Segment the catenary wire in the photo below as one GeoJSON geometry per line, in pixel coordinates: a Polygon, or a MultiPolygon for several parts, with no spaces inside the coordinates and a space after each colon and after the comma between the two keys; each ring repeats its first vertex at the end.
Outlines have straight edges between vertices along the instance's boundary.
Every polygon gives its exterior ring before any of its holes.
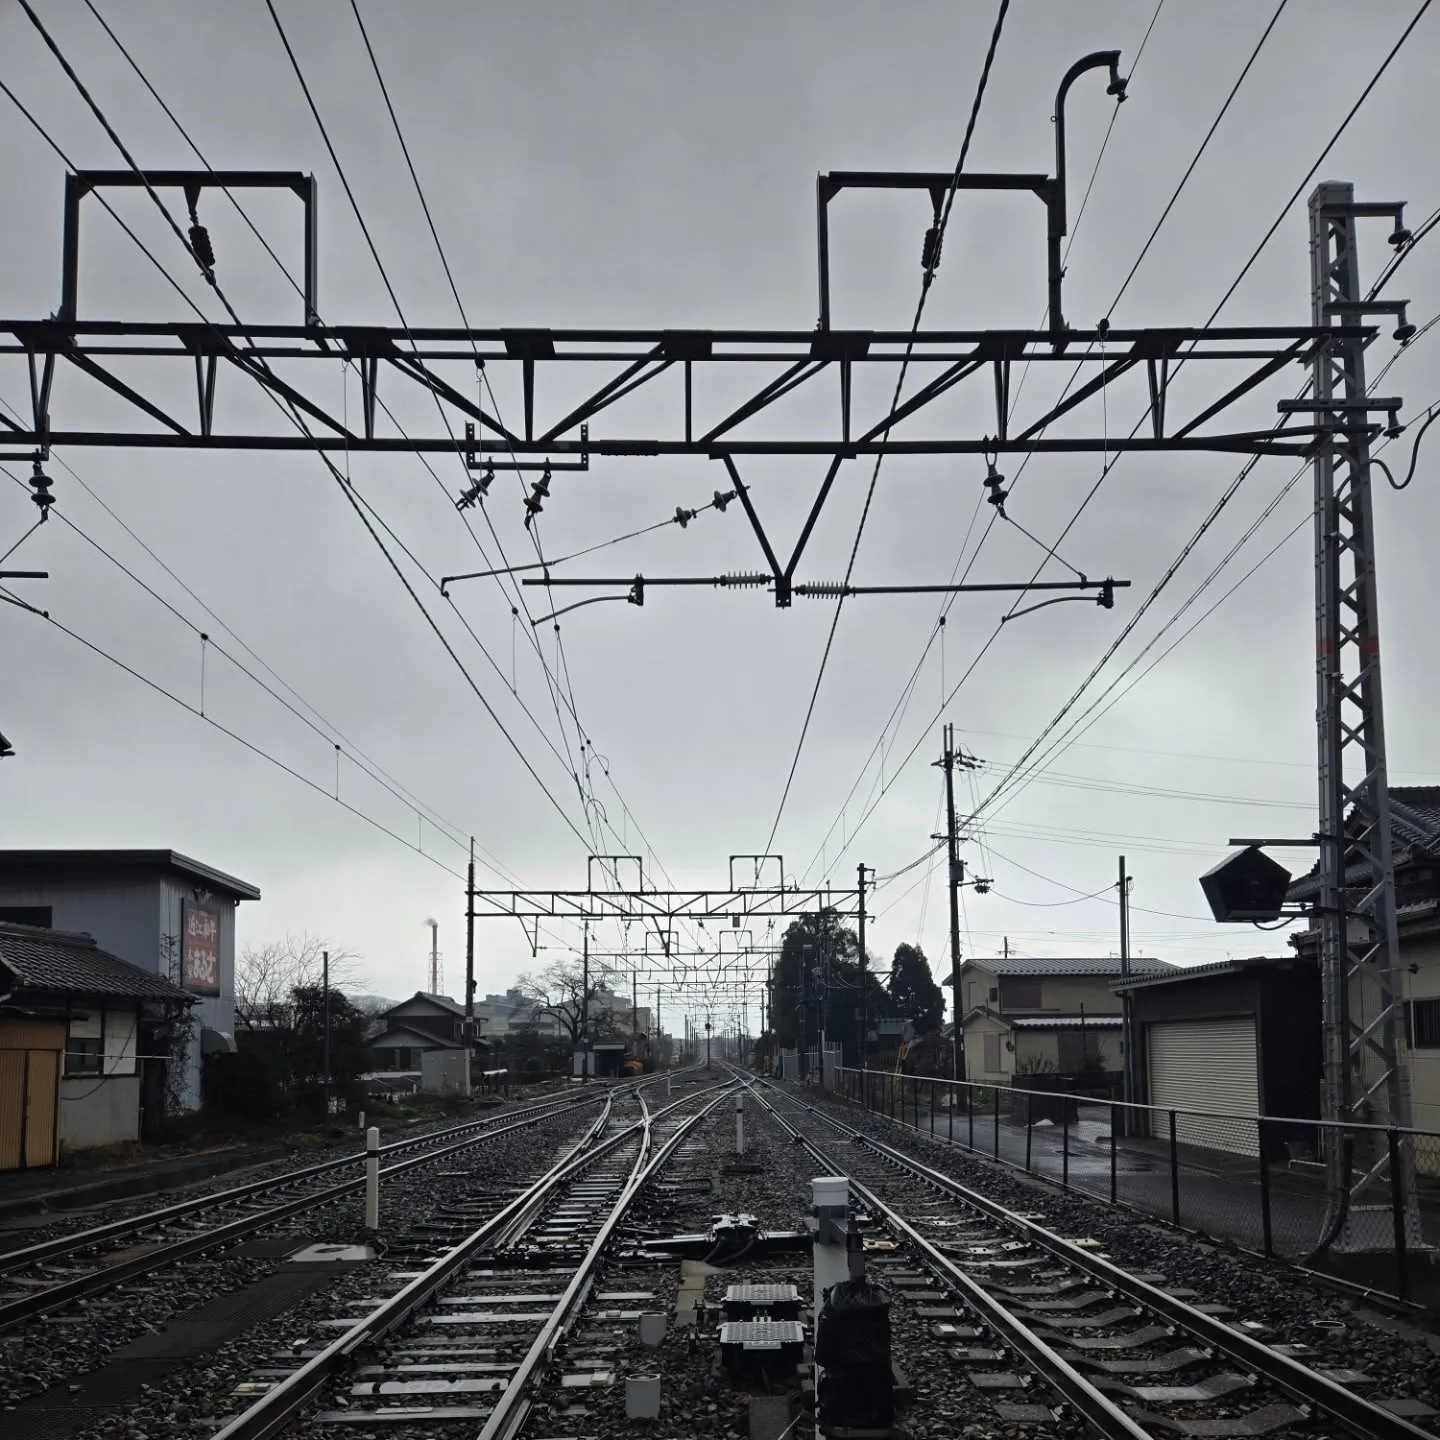
{"type": "MultiPolygon", "coordinates": [[[[1240,274],[1228,288],[1214,308],[1202,328],[1207,328],[1212,324],[1277,230],[1291,207],[1334,147],[1388,68],[1420,20],[1430,7],[1432,0],[1423,0],[1421,6],[1380,65],[1301,181],[1242,268],[1240,274]]],[[[868,807],[865,813],[849,835],[851,841],[875,809],[878,802],[908,764],[924,739],[923,733],[897,767],[892,769],[890,777],[877,800],[868,807]]],[[[1003,628],[1005,623],[1003,619],[991,634],[951,691],[946,703],[957,693],[991,647],[1003,628]]],[[[1057,716],[1045,729],[1027,754],[1015,763],[1017,767],[1023,764],[1062,719],[1091,681],[1087,680],[1057,716]]],[[[1077,521],[1109,473],[1107,469],[1083,499],[1062,532],[1057,544],[1061,543],[1077,521]]],[[[1135,618],[1139,617],[1154,599],[1153,594],[1135,618]]],[[[1213,510],[1206,523],[1206,529],[1218,512],[1213,510]]],[[[1246,476],[1253,467],[1253,460],[1242,472],[1246,476]]],[[[981,809],[989,803],[995,792],[991,791],[993,795],[982,802],[981,809]]],[[[924,729],[927,735],[933,718],[924,729]]],[[[1143,423],[1143,418],[1137,422],[1135,430],[1143,423]]],[[[1198,537],[1192,537],[1191,548],[1198,537]]]]}
{"type": "MultiPolygon", "coordinates": [[[[473,679],[464,664],[434,620],[356,503],[350,488],[344,478],[324,451],[317,449],[317,453],[359,516],[384,556],[420,610],[427,623],[437,636],[473,692],[481,702],[522,763],[536,781],[567,827],[571,829],[584,844],[585,840],[533,767],[521,748],[515,741],[473,679]]],[[[99,122],[138,175],[142,174],[130,160],[129,154],[99,110],[98,106],[78,78],[73,69],[59,52],[58,47],[28,5],[27,12],[49,46],[99,122]]],[[[205,323],[211,323],[153,254],[122,221],[122,227],[205,323]]],[[[47,142],[73,171],[77,168],[54,139],[1,81],[0,86],[47,142]]],[[[200,263],[163,202],[148,184],[144,187],[173,230],[179,234],[187,252],[200,263]]],[[[237,325],[243,325],[210,271],[201,266],[202,273],[237,325]]],[[[288,413],[293,423],[308,437],[313,440],[313,434],[291,406],[289,411],[267,387],[266,394],[284,413],[288,413]]],[[[101,197],[102,203],[111,214],[115,213],[101,197]]]]}
{"type": "MultiPolygon", "coordinates": [[[[950,213],[988,85],[989,78],[1011,0],[1000,0],[989,43],[972,103],[959,155],[936,229],[938,234],[933,258],[937,263],[950,213]]],[[[836,606],[817,674],[780,800],[765,847],[767,853],[772,848],[792,785],[813,716],[844,604],[843,592],[836,606]]],[[[925,268],[920,295],[890,409],[892,418],[898,407],[913,347],[934,275],[932,264],[925,268]]],[[[844,584],[848,586],[866,525],[883,460],[883,450],[876,458],[845,573],[844,584]]],[[[891,421],[887,419],[882,438],[887,438],[891,421]]]]}

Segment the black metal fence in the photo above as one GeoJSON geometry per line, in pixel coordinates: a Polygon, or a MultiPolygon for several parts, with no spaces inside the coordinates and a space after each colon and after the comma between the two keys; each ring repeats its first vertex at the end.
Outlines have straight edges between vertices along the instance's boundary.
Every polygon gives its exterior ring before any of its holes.
{"type": "Polygon", "coordinates": [[[910,1128],[1103,1201],[1151,1215],[1189,1230],[1228,1239],[1273,1258],[1305,1263],[1327,1252],[1385,1253],[1383,1287],[1408,1296],[1420,1253],[1440,1245],[1440,1136],[1431,1132],[1141,1105],[1087,1095],[843,1068],[836,1073],[835,1093],[910,1128]],[[1351,1177],[1374,1176],[1361,1204],[1332,1205],[1328,1177],[1333,1165],[1351,1177]]]}

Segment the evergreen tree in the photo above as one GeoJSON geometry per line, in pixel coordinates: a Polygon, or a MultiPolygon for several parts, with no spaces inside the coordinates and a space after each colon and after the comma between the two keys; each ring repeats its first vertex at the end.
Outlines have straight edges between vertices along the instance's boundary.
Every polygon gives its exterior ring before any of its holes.
{"type": "MultiPolygon", "coordinates": [[[[771,1029],[779,1048],[817,1048],[822,1027],[830,1043],[842,1045],[846,1064],[857,1063],[860,1053],[861,994],[858,938],[853,931],[843,926],[833,910],[795,919],[785,933],[771,983],[771,1029]]],[[[892,1013],[888,997],[875,977],[873,957],[867,957],[865,1010],[872,1024],[877,1016],[892,1013]]]]}
{"type": "Polygon", "coordinates": [[[913,1020],[917,1037],[936,1032],[940,1029],[945,1009],[943,993],[933,977],[928,959],[918,947],[903,943],[895,950],[887,988],[893,1011],[899,1018],[913,1020]]]}

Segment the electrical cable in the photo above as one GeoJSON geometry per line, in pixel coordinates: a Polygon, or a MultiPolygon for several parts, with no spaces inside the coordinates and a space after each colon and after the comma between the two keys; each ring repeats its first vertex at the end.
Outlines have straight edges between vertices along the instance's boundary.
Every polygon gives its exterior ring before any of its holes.
{"type": "MultiPolygon", "coordinates": [[[[836,826],[842,822],[843,815],[877,752],[881,753],[881,768],[878,782],[873,782],[866,803],[868,816],[871,801],[875,794],[875,784],[879,783],[884,790],[889,788],[884,781],[884,764],[898,738],[900,724],[908,710],[915,685],[937,636],[941,635],[947,618],[957,601],[958,596],[952,596],[944,605],[937,625],[931,629],[910,678],[882,728],[881,733],[859,770],[838,815],[827,831],[821,846],[822,850],[836,826]],[[892,723],[895,727],[895,738],[886,743],[892,723]]],[[[962,583],[967,579],[984,545],[997,521],[997,514],[993,510],[967,565],[965,558],[970,538],[984,500],[982,496],[977,498],[949,582],[954,585],[958,577],[962,583]]],[[[1069,235],[1062,257],[1062,269],[1068,261],[1070,252],[1077,238],[1080,225],[1113,129],[1119,114],[1118,104],[1114,109],[1086,188],[1085,196],[1069,235]]],[[[1128,78],[1133,81],[1165,1],[1159,0],[1139,44],[1128,78]]],[[[1014,414],[1032,366],[1031,360],[1027,359],[1007,410],[1007,417],[1014,414]]],[[[1083,360],[1077,363],[1061,393],[1061,400],[1069,391],[1083,366],[1083,360]]],[[[1033,452],[1026,454],[1014,479],[1018,480],[1032,457],[1033,452]]],[[[808,876],[821,854],[818,850],[803,873],[808,876]]],[[[983,655],[983,650],[965,673],[970,673],[983,655]]],[[[941,714],[948,703],[948,699],[942,699],[941,714]]],[[[1041,323],[1048,312],[1047,304],[1041,323]]]]}
{"type": "MultiPolygon", "coordinates": [[[[317,448],[316,452],[336,481],[386,559],[464,677],[518,757],[540,787],[565,824],[586,844],[585,837],[578,831],[501,721],[488,700],[479,689],[467,669],[408,582],[356,503],[352,491],[327,454],[317,448]]],[[[129,154],[96,104],[33,11],[26,5],[27,13],[107,134],[117,146],[138,177],[143,180],[143,174],[131,161],[129,154]]],[[[77,168],[63,150],[10,90],[0,81],[0,87],[68,166],[73,170],[77,168]]],[[[126,232],[207,325],[212,323],[173,279],[165,268],[131,230],[120,221],[126,232]]],[[[193,248],[185,238],[165,205],[149,184],[144,182],[148,194],[198,265],[200,261],[193,248]]],[[[201,271],[237,326],[243,326],[211,271],[201,264],[201,271]]],[[[287,410],[291,420],[303,434],[313,441],[314,435],[292,406],[287,410]]],[[[268,387],[264,387],[266,395],[286,414],[286,408],[268,387]]],[[[259,365],[269,375],[269,366],[257,357],[259,365]]],[[[115,213],[103,199],[99,197],[111,215],[115,213]]]]}
{"type": "MultiPolygon", "coordinates": [[[[1228,301],[1232,297],[1242,280],[1276,232],[1291,207],[1303,191],[1305,186],[1316,173],[1373,90],[1411,34],[1419,21],[1430,7],[1432,0],[1422,0],[1421,6],[1384,59],[1317,158],[1285,204],[1276,219],[1267,230],[1245,263],[1235,281],[1229,286],[1204,323],[1203,329],[1208,329],[1228,301]]],[[[1114,652],[1114,645],[1100,664],[1056,717],[1045,729],[1027,754],[1022,756],[1017,766],[1022,765],[1050,732],[1060,723],[1093,677],[1114,652]]],[[[1187,551],[1193,548],[1223,506],[1233,494],[1238,485],[1252,470],[1260,457],[1252,458],[1242,470],[1241,474],[1233,485],[1228,488],[1219,506],[1213,510],[1200,531],[1188,544],[1187,551]]],[[[1061,543],[1076,523],[1108,474],[1108,469],[1099,478],[1081,502],[1074,514],[1064,528],[1056,544],[1061,543]]],[[[996,628],[962,676],[960,681],[952,690],[948,699],[952,699],[989,649],[1004,623],[1003,619],[1001,625],[996,628]]],[[[900,773],[908,764],[924,739],[923,733],[902,761],[900,767],[892,772],[891,777],[883,789],[888,790],[900,773]]],[[[1128,634],[1134,623],[1147,609],[1159,592],[1158,588],[1143,605],[1124,633],[1128,634]]],[[[851,833],[851,840],[873,812],[875,807],[873,803],[851,833]]],[[[992,801],[996,792],[992,792],[981,805],[982,810],[992,801]]],[[[1132,436],[1144,422],[1143,415],[1130,432],[1132,436]]],[[[926,725],[927,734],[931,725],[926,725]]],[[[1277,423],[1276,430],[1281,424],[1277,423]]]]}
{"type": "MultiPolygon", "coordinates": [[[[306,102],[318,129],[323,143],[340,180],[345,193],[381,278],[384,286],[413,350],[416,346],[397,294],[379,253],[368,224],[365,219],[347,175],[340,161],[328,131],[295,52],[272,0],[266,0],[266,6],[306,102]]],[[[585,795],[578,778],[578,771],[570,746],[569,737],[560,713],[558,697],[556,691],[556,683],[552,677],[549,669],[546,665],[544,669],[552,703],[555,710],[557,722],[568,757],[568,772],[575,781],[583,817],[588,827],[590,820],[585,795]]],[[[451,439],[456,439],[448,415],[440,403],[439,396],[432,391],[432,395],[437,411],[451,439]]],[[[567,814],[565,823],[572,829],[585,845],[597,850],[599,844],[599,838],[593,833],[587,838],[571,823],[567,814]]],[[[408,590],[409,586],[402,573],[391,560],[392,567],[408,590]]],[[[345,493],[354,506],[353,493],[346,481],[345,493]]],[[[432,627],[444,644],[443,633],[431,621],[432,627]]],[[[429,215],[428,205],[425,204],[422,191],[421,199],[428,219],[429,215]]],[[[423,605],[412,591],[412,597],[423,610],[423,605]]],[[[401,135],[401,140],[408,162],[409,154],[401,135]]],[[[419,183],[412,166],[412,175],[418,188],[419,183]]],[[[502,546],[501,551],[502,560],[506,558],[502,546]]],[[[459,457],[459,447],[457,442],[456,452],[459,457]]],[[[392,108],[391,115],[393,120],[395,115],[392,108]]],[[[525,609],[523,599],[520,605],[525,609]]],[[[490,519],[487,513],[487,525],[490,519]]],[[[531,618],[527,609],[527,618],[531,618]]],[[[386,92],[387,103],[388,105],[388,92],[386,92]]],[[[367,529],[371,528],[366,521],[367,529]]],[[[446,267],[448,274],[448,263],[446,267]]],[[[496,539],[498,545],[498,535],[496,539]]]]}
{"type": "MultiPolygon", "coordinates": [[[[1173,626],[1178,622],[1200,596],[1228,566],[1241,549],[1258,531],[1263,525],[1278,509],[1280,504],[1291,492],[1300,479],[1308,472],[1309,465],[1299,466],[1262,512],[1212,569],[1180,607],[1174,612],[1160,629],[1134,657],[1130,660],[1126,664],[1083,714],[1074,722],[1068,731],[1022,774],[1017,773],[1017,767],[1029,757],[1023,756],[995,788],[984,804],[988,806],[1001,796],[1008,793],[1011,799],[1026,782],[1033,775],[1065,748],[1067,737],[1076,732],[1077,727],[1083,725],[1086,720],[1106,699],[1125,678],[1144,658],[1173,626]]],[[[1111,658],[1122,641],[1133,631],[1135,621],[1138,621],[1138,614],[1132,622],[1125,627],[1117,641],[1110,649],[1102,660],[1101,666],[1111,658]]],[[[1159,586],[1165,584],[1178,566],[1180,559],[1176,560],[1157,586],[1157,590],[1152,592],[1152,598],[1158,591],[1159,586]]],[[[1242,471],[1227,493],[1233,493],[1233,489],[1253,467],[1253,459],[1242,471]]],[[[1380,377],[1377,376],[1368,388],[1372,394],[1380,377]]],[[[1390,442],[1387,438],[1377,449],[1383,450],[1390,442]]],[[[1087,679],[1087,685],[1098,671],[1098,667],[1087,679]]],[[[1253,568],[1241,579],[1248,579],[1254,572],[1253,568]]],[[[1383,466],[1383,462],[1373,458],[1371,463],[1383,466]]],[[[1192,538],[1191,547],[1199,539],[1198,535],[1192,538]]],[[[1296,526],[1297,530],[1303,526],[1305,518],[1296,526]]],[[[1072,698],[1071,705],[1078,696],[1078,691],[1077,696],[1072,698]]],[[[1141,612],[1148,607],[1148,602],[1141,612]]],[[[1261,560],[1269,559],[1268,555],[1261,560]]],[[[1307,511],[1306,519],[1310,518],[1307,511]]],[[[1107,711],[1112,707],[1106,706],[1107,711]]],[[[1101,718],[1096,714],[1095,719],[1101,718]]],[[[1222,497],[1223,504],[1226,497],[1222,497]]],[[[1127,687],[1126,694],[1131,687],[1127,687]]],[[[1078,733],[1085,733],[1082,729],[1078,733]]]]}
{"type": "MultiPolygon", "coordinates": [[[[472,838],[459,826],[419,800],[365,754],[359,750],[265,664],[154,555],[163,569],[229,634],[296,699],[297,706],[213,638],[97,540],[79,526],[57,507],[52,514],[132,581],[166,611],[259,688],[307,728],[331,746],[412,813],[461,850],[467,851],[472,838]]],[[[475,849],[483,864],[498,877],[519,883],[491,852],[477,842],[475,849]]],[[[1,463],[0,471],[22,489],[29,491],[26,481],[1,463]]],[[[94,492],[71,470],[72,475],[95,499],[94,492]]],[[[201,718],[211,718],[201,710],[201,718]]]]}
{"type": "Polygon", "coordinates": [[[429,861],[459,880],[465,880],[464,872],[453,869],[437,857],[351,804],[253,742],[202,712],[183,698],[43,610],[27,603],[0,586],[0,595],[30,613],[39,617],[68,637],[191,714],[255,755],[269,763],[429,861]]]}
{"type": "MultiPolygon", "coordinates": [[[[1000,0],[995,21],[967,122],[959,156],[935,231],[937,236],[933,249],[927,254],[920,296],[881,441],[888,438],[907,374],[913,347],[934,275],[954,198],[967,156],[1011,0],[1000,0]]],[[[764,850],[770,852],[790,792],[815,708],[845,600],[842,592],[833,615],[820,665],[777,811],[764,850]]],[[[870,510],[884,455],[883,449],[876,458],[846,570],[843,584],[848,587],[870,510]]]]}
{"type": "MultiPolygon", "coordinates": [[[[369,35],[358,7],[352,0],[351,8],[358,27],[374,74],[382,94],[388,114],[423,212],[455,302],[465,328],[470,329],[468,318],[436,225],[415,166],[399,120],[369,35]]],[[[298,61],[286,37],[272,3],[269,8],[286,49],[297,77],[301,84],[315,119],[321,131],[336,167],[344,182],[344,175],[340,168],[338,158],[330,142],[317,108],[301,73],[298,61]]],[[[574,723],[581,747],[582,756],[587,747],[588,741],[578,715],[578,710],[575,703],[573,685],[568,676],[568,665],[564,660],[563,646],[559,637],[559,627],[556,625],[557,649],[561,667],[565,674],[565,691],[567,698],[567,707],[574,723]]],[[[585,786],[581,784],[572,755],[570,759],[571,772],[575,777],[582,802],[582,807],[588,810],[599,809],[603,815],[603,809],[595,798],[592,789],[587,793],[585,786]]],[[[484,372],[483,364],[472,341],[472,350],[483,385],[490,393],[492,404],[498,419],[500,414],[498,403],[488,379],[484,372]]],[[[487,513],[486,522],[501,554],[502,559],[506,560],[507,569],[505,573],[513,574],[516,567],[509,567],[507,557],[487,513]]],[[[607,765],[604,772],[627,816],[634,818],[615,784],[607,765]]],[[[539,648],[538,639],[532,636],[536,654],[540,657],[547,681],[547,686],[551,684],[550,671],[539,648]]],[[[532,526],[530,530],[541,565],[545,565],[543,553],[540,548],[536,527],[532,526]]],[[[558,700],[554,686],[551,685],[552,702],[556,707],[557,720],[564,738],[564,725],[559,714],[558,700]]],[[[533,629],[533,619],[521,593],[517,588],[516,597],[520,607],[525,610],[527,618],[531,620],[533,629]]],[[[359,209],[349,185],[345,181],[345,188],[359,220],[359,209]]],[[[404,316],[392,289],[391,299],[404,324],[404,316]]],[[[371,246],[372,254],[383,276],[384,272],[372,241],[371,246]]],[[[659,865],[658,857],[646,840],[646,844],[653,861],[659,865]]],[[[467,520],[466,525],[482,554],[483,550],[467,520]]],[[[676,516],[662,524],[677,523],[680,518],[678,511],[676,516]]],[[[648,532],[642,530],[621,538],[626,539],[648,532]]],[[[711,508],[714,502],[710,505],[702,506],[693,513],[698,514],[701,510],[711,508]]],[[[593,549],[604,548],[597,546],[588,551],[583,551],[578,553],[593,553],[593,549]]],[[[606,823],[606,827],[615,835],[614,829],[606,823]]],[[[512,444],[511,449],[512,459],[516,459],[512,444]]],[[[569,752],[568,739],[566,739],[567,755],[569,752]]],[[[584,766],[588,778],[588,765],[584,766]]],[[[437,409],[441,408],[436,397],[437,409]]],[[[367,230],[366,239],[370,239],[367,230]]],[[[596,835],[597,848],[599,839],[596,835]]],[[[664,865],[660,866],[663,874],[664,865]]],[[[615,880],[618,886],[618,875],[615,880]]],[[[637,823],[636,829],[641,830],[637,823]]],[[[389,290],[388,278],[386,283],[389,290]]],[[[661,528],[657,526],[648,528],[661,528]]],[[[602,866],[602,871],[607,867],[602,866]]]]}

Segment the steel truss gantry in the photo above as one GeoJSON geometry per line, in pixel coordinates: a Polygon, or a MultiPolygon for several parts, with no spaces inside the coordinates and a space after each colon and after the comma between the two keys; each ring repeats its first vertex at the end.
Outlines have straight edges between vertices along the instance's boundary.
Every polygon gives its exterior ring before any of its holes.
{"type": "Polygon", "coordinates": [[[1378,216],[1394,221],[1395,237],[1403,234],[1397,205],[1356,203],[1352,184],[1329,182],[1317,187],[1309,201],[1313,316],[1317,326],[1334,326],[1329,343],[1314,352],[1312,409],[1322,433],[1314,452],[1317,718],[1319,797],[1319,899],[1317,910],[1325,1034],[1325,1111],[1327,1120],[1382,1127],[1355,1131],[1353,1145],[1331,1143],[1326,1156],[1330,1207],[1327,1228],[1339,1249],[1388,1249],[1397,1243],[1395,1224],[1404,1224],[1408,1245],[1420,1242],[1412,1141],[1401,1132],[1410,1122],[1409,1089],[1401,1058],[1403,985],[1398,945],[1393,848],[1384,730],[1370,467],[1376,412],[1390,412],[1396,402],[1367,396],[1364,343],[1344,331],[1355,317],[1390,306],[1367,301],[1360,283],[1356,220],[1378,216]],[[1402,1192],[1406,1202],[1397,1223],[1395,1200],[1402,1192]]]}

